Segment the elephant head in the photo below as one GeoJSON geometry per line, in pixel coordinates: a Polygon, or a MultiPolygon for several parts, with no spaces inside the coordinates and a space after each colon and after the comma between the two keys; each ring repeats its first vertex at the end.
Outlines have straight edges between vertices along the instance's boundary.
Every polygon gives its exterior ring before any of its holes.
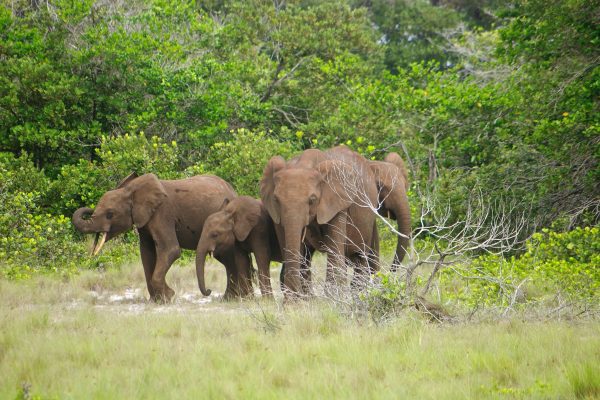
{"type": "MultiPolygon", "coordinates": [[[[260,187],[261,195],[264,205],[275,224],[280,224],[283,229],[283,256],[286,267],[293,271],[300,271],[300,250],[308,224],[315,222],[319,225],[327,224],[340,212],[348,208],[352,203],[346,191],[339,172],[344,170],[346,164],[339,160],[328,160],[319,162],[315,168],[288,168],[283,158],[275,155],[266,165],[260,187]]],[[[286,276],[286,286],[293,292],[297,293],[300,286],[299,277],[295,274],[289,282],[286,276]]]]}
{"type": "Polygon", "coordinates": [[[77,230],[83,233],[96,233],[92,254],[98,254],[105,242],[120,234],[129,230],[134,225],[139,228],[144,227],[152,217],[154,213],[168,196],[157,178],[154,174],[146,174],[139,177],[134,172],[119,184],[116,189],[106,192],[100,199],[94,210],[86,207],[76,210],[72,218],[72,222],[77,230]]]}
{"type": "Polygon", "coordinates": [[[196,269],[199,288],[203,295],[209,296],[212,290],[206,289],[204,274],[206,256],[211,253],[218,255],[226,252],[231,251],[236,242],[242,242],[246,240],[251,231],[258,223],[261,213],[260,202],[252,198],[245,196],[240,196],[230,201],[226,198],[220,210],[212,214],[206,219],[197,248],[196,259],[196,269]]]}

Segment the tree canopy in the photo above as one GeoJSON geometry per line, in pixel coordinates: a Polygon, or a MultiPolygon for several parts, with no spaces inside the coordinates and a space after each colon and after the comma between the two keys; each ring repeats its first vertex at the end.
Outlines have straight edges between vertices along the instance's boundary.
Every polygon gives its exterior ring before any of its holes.
{"type": "Polygon", "coordinates": [[[173,177],[202,172],[214,172],[235,183],[241,193],[254,195],[266,156],[293,153],[309,147],[323,148],[343,143],[371,158],[381,158],[389,151],[398,151],[408,162],[417,188],[434,188],[459,210],[468,192],[475,187],[492,197],[519,199],[522,210],[528,209],[538,226],[596,225],[600,217],[600,172],[598,167],[600,127],[600,34],[597,28],[598,5],[596,1],[484,0],[337,0],[324,2],[309,0],[129,1],[3,0],[0,9],[0,148],[3,175],[31,163],[36,173],[20,186],[11,182],[10,191],[37,192],[39,209],[56,214],[69,214],[75,207],[92,204],[131,169],[173,177]]]}

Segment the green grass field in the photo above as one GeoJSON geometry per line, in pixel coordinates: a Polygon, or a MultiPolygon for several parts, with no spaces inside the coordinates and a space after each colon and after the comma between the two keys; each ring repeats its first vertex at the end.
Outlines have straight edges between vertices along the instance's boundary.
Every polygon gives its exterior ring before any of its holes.
{"type": "MultiPolygon", "coordinates": [[[[279,303],[250,301],[234,303],[203,299],[196,287],[193,268],[174,266],[167,279],[179,295],[172,305],[147,304],[141,265],[132,265],[120,271],[87,272],[68,281],[44,277],[24,282],[0,281],[0,399],[31,398],[89,399],[144,399],[205,398],[218,399],[275,398],[279,399],[332,398],[412,398],[425,399],[538,398],[543,399],[600,398],[600,323],[596,321],[567,321],[525,322],[516,317],[485,323],[432,324],[415,311],[408,311],[399,318],[382,325],[346,318],[323,302],[310,302],[282,307],[279,303]]],[[[217,291],[223,291],[221,268],[213,265],[208,272],[209,283],[217,291]]]]}

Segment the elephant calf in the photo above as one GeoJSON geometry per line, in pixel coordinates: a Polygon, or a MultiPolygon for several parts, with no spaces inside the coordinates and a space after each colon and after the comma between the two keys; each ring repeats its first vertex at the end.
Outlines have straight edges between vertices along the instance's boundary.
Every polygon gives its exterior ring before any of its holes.
{"type": "MultiPolygon", "coordinates": [[[[188,249],[196,249],[205,222],[209,215],[217,211],[225,200],[233,199],[236,195],[231,185],[219,177],[207,175],[178,180],[160,180],[153,174],[146,174],[138,177],[134,172],[122,181],[116,189],[106,192],[99,201],[95,209],[81,208],[74,213],[72,220],[76,229],[83,233],[96,233],[93,254],[98,254],[104,242],[136,226],[139,233],[141,257],[150,298],[155,301],[169,301],[175,293],[166,283],[165,276],[172,264],[180,255],[181,248],[188,249]]],[[[235,260],[227,254],[222,260],[228,271],[232,271],[233,284],[227,288],[226,295],[246,295],[243,291],[248,283],[238,282],[238,276],[233,273],[236,269],[235,260]]]]}
{"type": "MultiPolygon", "coordinates": [[[[269,268],[270,261],[282,261],[279,244],[277,240],[272,220],[260,201],[247,196],[240,196],[230,201],[225,199],[221,210],[209,216],[206,221],[197,248],[196,260],[197,276],[200,290],[206,297],[212,292],[206,288],[204,275],[205,263],[207,254],[213,253],[217,259],[225,254],[231,254],[236,259],[237,272],[244,282],[249,282],[251,268],[250,253],[254,253],[258,269],[258,279],[261,292],[263,296],[272,296],[269,268]]],[[[251,287],[244,291],[251,292],[251,287]]],[[[228,280],[232,278],[228,274],[228,280]]]]}

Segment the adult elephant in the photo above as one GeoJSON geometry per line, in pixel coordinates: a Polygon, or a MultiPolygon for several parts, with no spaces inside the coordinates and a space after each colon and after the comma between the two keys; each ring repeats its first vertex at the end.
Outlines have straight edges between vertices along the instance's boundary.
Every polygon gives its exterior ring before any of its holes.
{"type": "Polygon", "coordinates": [[[205,296],[209,296],[212,292],[205,287],[204,268],[207,254],[212,253],[217,257],[226,254],[233,254],[237,261],[238,273],[243,277],[250,277],[251,268],[250,253],[254,253],[258,269],[258,280],[262,296],[272,296],[272,290],[270,280],[270,261],[282,261],[279,244],[277,239],[272,220],[260,200],[245,196],[240,196],[230,201],[226,200],[221,209],[208,217],[205,223],[197,246],[196,261],[197,277],[200,290],[205,296]]]}
{"type": "MultiPolygon", "coordinates": [[[[97,233],[92,254],[97,255],[105,242],[135,226],[139,232],[140,244],[140,252],[148,290],[152,301],[169,301],[175,293],[166,283],[165,276],[172,264],[180,255],[181,249],[196,249],[201,232],[206,218],[220,207],[226,199],[234,199],[236,195],[231,185],[219,177],[207,175],[178,180],[160,180],[153,174],[138,175],[134,173],[123,180],[116,189],[106,192],[99,201],[95,209],[81,208],[74,213],[72,220],[76,229],[83,233],[97,233]]],[[[238,280],[235,261],[231,256],[225,255],[220,261],[224,263],[233,280],[227,284],[226,297],[243,295],[243,287],[238,280]]]]}
{"type": "Polygon", "coordinates": [[[284,291],[287,296],[295,297],[307,293],[307,288],[301,275],[304,256],[316,249],[327,253],[326,283],[333,283],[336,279],[336,274],[346,269],[346,262],[350,261],[354,267],[353,283],[358,284],[370,270],[374,255],[378,254],[377,244],[376,217],[369,206],[377,204],[377,190],[374,177],[367,160],[342,145],[324,152],[312,149],[287,162],[280,156],[272,157],[264,169],[260,187],[261,198],[274,223],[281,247],[285,265],[284,280],[284,291]]]}
{"type": "Polygon", "coordinates": [[[402,159],[397,153],[393,152],[386,155],[384,161],[369,161],[370,165],[375,177],[377,185],[379,201],[381,205],[378,211],[380,215],[397,221],[398,231],[401,235],[398,235],[396,251],[392,265],[392,270],[395,270],[401,263],[410,245],[411,225],[410,209],[407,196],[407,191],[409,186],[407,170],[402,159]]]}

